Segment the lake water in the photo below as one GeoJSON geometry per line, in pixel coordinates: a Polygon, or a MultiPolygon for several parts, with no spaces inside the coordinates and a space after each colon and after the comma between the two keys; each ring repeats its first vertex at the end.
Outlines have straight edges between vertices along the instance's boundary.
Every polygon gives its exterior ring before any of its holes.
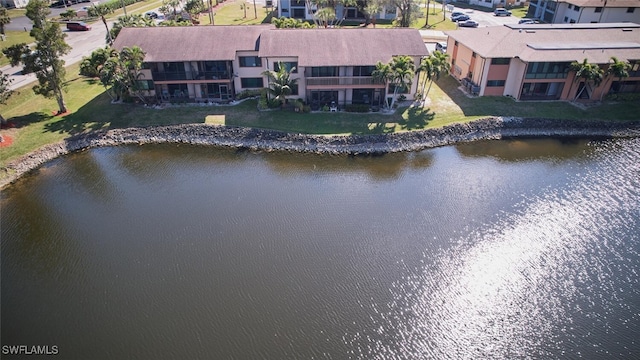
{"type": "Polygon", "coordinates": [[[621,140],[523,140],[480,142],[416,152],[367,157],[252,152],[194,146],[154,145],[99,148],[59,158],[3,190],[1,196],[1,345],[55,345],[63,359],[459,359],[640,358],[640,139],[621,140]]]}

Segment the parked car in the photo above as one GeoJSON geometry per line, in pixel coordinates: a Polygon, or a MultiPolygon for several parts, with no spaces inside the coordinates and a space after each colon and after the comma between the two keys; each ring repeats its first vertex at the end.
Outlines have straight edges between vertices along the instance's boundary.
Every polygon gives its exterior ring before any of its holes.
{"type": "Polygon", "coordinates": [[[455,22],[470,20],[470,17],[468,15],[464,14],[459,14],[461,15],[453,16],[452,16],[451,20],[455,22]]]}
{"type": "Polygon", "coordinates": [[[455,11],[451,13],[450,17],[453,21],[453,18],[461,15],[465,15],[464,14],[463,12],[455,11]]]}
{"type": "Polygon", "coordinates": [[[459,27],[470,27],[475,28],[479,26],[479,23],[473,20],[466,20],[464,21],[459,21],[458,24],[459,27]]]}
{"type": "Polygon", "coordinates": [[[435,46],[435,50],[438,51],[445,53],[447,49],[447,43],[445,42],[437,42],[435,46]]]}
{"type": "Polygon", "coordinates": [[[512,14],[512,12],[507,10],[503,8],[498,8],[494,10],[494,15],[497,16],[511,16],[512,14]]]}
{"type": "Polygon", "coordinates": [[[87,24],[83,22],[67,22],[66,28],[70,31],[86,31],[91,30],[91,27],[87,24]]]}
{"type": "Polygon", "coordinates": [[[145,16],[146,17],[152,19],[158,19],[159,15],[159,14],[153,11],[149,11],[144,14],[145,16]]]}

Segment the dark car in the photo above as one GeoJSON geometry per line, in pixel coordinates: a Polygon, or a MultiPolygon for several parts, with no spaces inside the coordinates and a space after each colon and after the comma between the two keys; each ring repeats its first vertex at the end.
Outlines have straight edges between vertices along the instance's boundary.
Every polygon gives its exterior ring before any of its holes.
{"type": "Polygon", "coordinates": [[[70,31],[86,31],[91,30],[91,26],[83,22],[67,22],[66,28],[70,31]]]}
{"type": "Polygon", "coordinates": [[[509,11],[503,8],[497,8],[496,10],[495,8],[494,15],[497,16],[510,16],[512,15],[511,11],[509,11]]]}
{"type": "Polygon", "coordinates": [[[465,14],[460,14],[462,15],[452,16],[451,20],[455,22],[470,20],[470,18],[469,16],[465,14]]]}
{"type": "Polygon", "coordinates": [[[475,28],[479,26],[479,23],[473,20],[467,20],[465,21],[459,21],[458,24],[459,27],[470,27],[475,28]]]}
{"type": "Polygon", "coordinates": [[[457,16],[465,14],[463,12],[455,11],[451,13],[450,18],[453,18],[457,16]]]}
{"type": "Polygon", "coordinates": [[[148,11],[150,12],[146,12],[145,15],[147,18],[154,19],[158,19],[159,15],[159,14],[153,11],[148,11]]]}

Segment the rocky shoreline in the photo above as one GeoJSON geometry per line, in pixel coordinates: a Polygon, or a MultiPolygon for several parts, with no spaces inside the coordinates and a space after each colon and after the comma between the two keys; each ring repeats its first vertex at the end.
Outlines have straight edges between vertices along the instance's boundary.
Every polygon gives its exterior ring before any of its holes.
{"type": "Polygon", "coordinates": [[[203,124],[193,124],[117,129],[93,132],[71,137],[62,142],[45,146],[8,164],[4,170],[7,174],[0,182],[0,189],[14,181],[27,172],[61,155],[96,147],[130,144],[175,143],[243,148],[261,151],[284,151],[358,155],[413,151],[471,141],[523,137],[640,137],[640,122],[588,121],[510,118],[493,117],[462,124],[454,124],[440,128],[400,133],[342,136],[328,136],[291,133],[262,129],[219,126],[203,124]]]}

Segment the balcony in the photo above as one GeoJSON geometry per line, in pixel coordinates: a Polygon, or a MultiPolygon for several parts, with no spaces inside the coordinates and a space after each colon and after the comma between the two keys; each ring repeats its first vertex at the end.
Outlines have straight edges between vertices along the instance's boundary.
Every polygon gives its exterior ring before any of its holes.
{"type": "Polygon", "coordinates": [[[326,86],[347,87],[376,86],[384,87],[385,83],[372,77],[306,77],[306,83],[307,87],[312,86],[326,86]]]}
{"type": "Polygon", "coordinates": [[[153,81],[171,81],[194,80],[229,80],[230,78],[229,73],[225,71],[212,71],[198,72],[186,71],[176,72],[156,71],[152,71],[153,81]]]}

